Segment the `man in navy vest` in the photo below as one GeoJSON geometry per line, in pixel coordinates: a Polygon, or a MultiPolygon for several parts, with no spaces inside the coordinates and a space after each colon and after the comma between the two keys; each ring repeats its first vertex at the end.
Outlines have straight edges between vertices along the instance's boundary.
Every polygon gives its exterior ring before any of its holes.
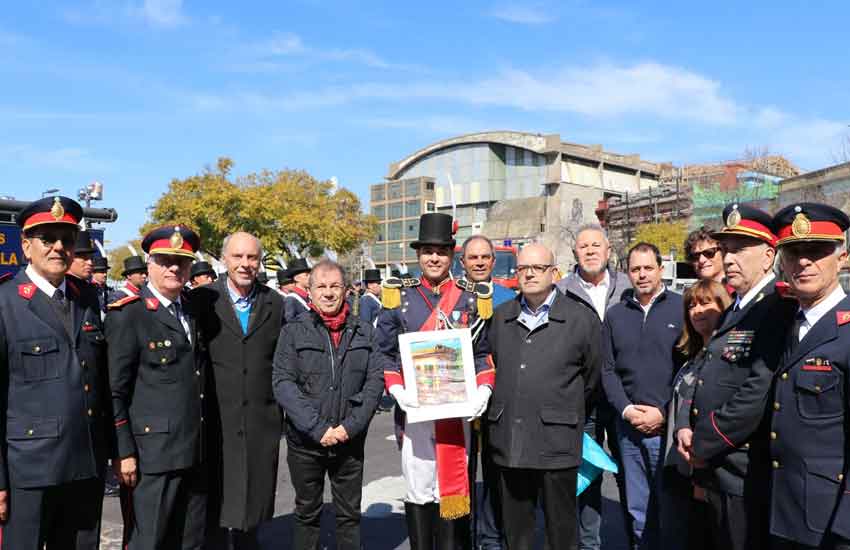
{"type": "Polygon", "coordinates": [[[362,297],[360,297],[360,318],[368,322],[374,326],[381,309],[381,274],[379,269],[366,269],[364,272],[364,281],[366,289],[362,297]]]}
{"type": "Polygon", "coordinates": [[[82,208],[72,199],[56,196],[35,201],[23,209],[17,219],[22,229],[22,248],[29,265],[0,286],[0,370],[3,374],[0,420],[4,435],[0,439],[0,518],[3,524],[2,550],[95,549],[99,546],[104,467],[113,446],[105,345],[98,302],[94,293],[83,289],[65,275],[72,260],[82,208]]]}

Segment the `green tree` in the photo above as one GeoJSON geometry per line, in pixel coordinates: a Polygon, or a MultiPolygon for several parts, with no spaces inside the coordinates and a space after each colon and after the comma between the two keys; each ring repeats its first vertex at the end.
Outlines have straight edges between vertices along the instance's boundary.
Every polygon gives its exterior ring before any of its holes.
{"type": "Polygon", "coordinates": [[[122,272],[124,268],[123,261],[132,254],[127,245],[128,244],[132,245],[138,254],[143,254],[141,246],[141,239],[137,239],[125,244],[107,251],[109,269],[108,276],[111,280],[118,281],[123,280],[122,272]]]}
{"type": "Polygon", "coordinates": [[[344,188],[337,189],[328,181],[319,181],[303,170],[264,171],[237,178],[231,177],[233,161],[220,157],[214,170],[207,168],[200,174],[183,179],[172,180],[167,191],[154,206],[150,222],[142,228],[142,232],[159,225],[184,222],[200,234],[202,252],[218,257],[223,239],[226,235],[239,230],[247,231],[258,236],[268,254],[290,256],[287,245],[294,245],[301,252],[317,257],[325,248],[345,253],[373,237],[376,231],[376,219],[362,213],[358,197],[344,188]]]}
{"type": "Polygon", "coordinates": [[[684,221],[675,221],[673,222],[651,223],[639,225],[636,229],[629,246],[642,242],[647,242],[656,245],[663,256],[667,256],[674,246],[676,250],[676,259],[680,261],[684,260],[684,254],[683,245],[688,234],[687,223],[684,221]]]}

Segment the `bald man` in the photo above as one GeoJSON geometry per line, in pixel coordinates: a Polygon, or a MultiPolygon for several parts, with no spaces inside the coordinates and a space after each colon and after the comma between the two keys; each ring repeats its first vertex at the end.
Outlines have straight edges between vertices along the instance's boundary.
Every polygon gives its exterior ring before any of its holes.
{"type": "Polygon", "coordinates": [[[535,538],[535,510],[539,497],[544,514],[547,543],[551,548],[575,548],[577,540],[576,494],[577,473],[580,462],[585,414],[599,381],[601,362],[599,321],[595,312],[577,301],[557,291],[554,285],[555,258],[550,250],[541,244],[529,244],[520,251],[517,265],[520,299],[504,303],[496,311],[489,328],[488,337],[496,372],[496,383],[487,416],[488,448],[494,462],[499,468],[499,487],[504,533],[508,548],[533,548],[535,538]]]}

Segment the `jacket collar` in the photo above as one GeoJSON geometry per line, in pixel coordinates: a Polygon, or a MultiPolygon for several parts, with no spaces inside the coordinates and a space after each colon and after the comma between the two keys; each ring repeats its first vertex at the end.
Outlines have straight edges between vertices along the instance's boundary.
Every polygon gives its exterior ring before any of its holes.
{"type": "MultiPolygon", "coordinates": [[[[556,291],[554,300],[550,308],[548,315],[549,319],[564,322],[568,316],[567,307],[567,302],[568,298],[562,293],[556,291]]],[[[505,322],[514,321],[518,318],[521,311],[521,303],[522,295],[518,294],[515,298],[511,300],[504,305],[505,311],[505,322]]]]}

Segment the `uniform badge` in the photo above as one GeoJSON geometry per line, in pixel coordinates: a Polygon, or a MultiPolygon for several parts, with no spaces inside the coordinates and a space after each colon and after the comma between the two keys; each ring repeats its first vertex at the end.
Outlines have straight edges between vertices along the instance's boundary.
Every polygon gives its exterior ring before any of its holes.
{"type": "Polygon", "coordinates": [[[163,343],[165,347],[171,347],[172,343],[171,341],[166,339],[163,343]]]}
{"type": "Polygon", "coordinates": [[[155,298],[146,298],[145,300],[145,304],[147,309],[153,311],[157,310],[159,306],[159,301],[155,298]]]}
{"type": "Polygon", "coordinates": [[[791,226],[792,234],[796,237],[805,237],[811,233],[811,223],[804,213],[801,212],[796,214],[791,226]]]}
{"type": "Polygon", "coordinates": [[[850,311],[836,311],[837,325],[841,326],[850,322],[850,311]]]}
{"type": "Polygon", "coordinates": [[[174,226],[174,232],[170,238],[169,242],[172,248],[178,249],[183,247],[184,242],[183,238],[179,230],[180,230],[179,226],[174,226]]]}
{"type": "Polygon", "coordinates": [[[742,219],[741,215],[737,205],[733,205],[733,209],[727,217],[726,220],[726,227],[733,227],[739,225],[742,219]]]}
{"type": "Polygon", "coordinates": [[[148,344],[149,349],[153,351],[154,350],[156,349],[156,343],[152,341],[148,344]]]}
{"type": "Polygon", "coordinates": [[[18,286],[18,294],[25,299],[30,300],[33,296],[37,288],[35,284],[31,283],[23,284],[18,286]]]}
{"type": "Polygon", "coordinates": [[[54,202],[50,210],[50,213],[53,218],[58,221],[62,219],[65,215],[65,210],[61,203],[59,196],[54,197],[54,202]]]}
{"type": "Polygon", "coordinates": [[[821,357],[816,357],[812,358],[807,358],[801,367],[801,370],[806,371],[827,372],[831,372],[833,369],[829,360],[821,357]]]}
{"type": "Polygon", "coordinates": [[[95,326],[89,322],[85,322],[82,327],[83,332],[91,332],[96,330],[95,326]]]}

